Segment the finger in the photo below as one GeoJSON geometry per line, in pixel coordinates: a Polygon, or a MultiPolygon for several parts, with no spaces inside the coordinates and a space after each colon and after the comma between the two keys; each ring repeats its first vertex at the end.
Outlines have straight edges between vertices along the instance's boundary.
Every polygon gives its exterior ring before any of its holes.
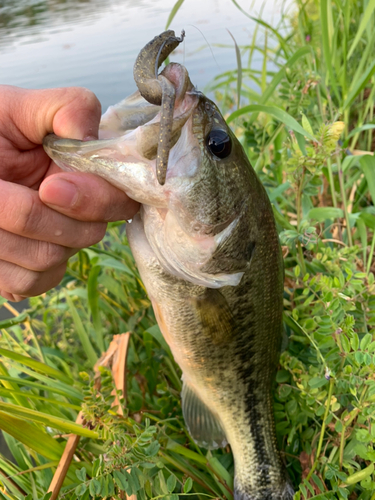
{"type": "Polygon", "coordinates": [[[40,199],[46,204],[56,210],[75,219],[83,221],[113,221],[131,219],[139,209],[139,203],[131,199],[122,191],[113,186],[103,179],[92,174],[76,173],[66,172],[49,176],[44,180],[40,187],[39,192],[40,199]]]}
{"type": "Polygon", "coordinates": [[[82,140],[88,137],[97,137],[98,130],[101,113],[101,105],[95,95],[90,91],[84,88],[75,87],[35,90],[31,90],[8,86],[2,86],[1,91],[4,96],[2,100],[6,106],[6,114],[12,125],[13,133],[18,140],[17,145],[22,149],[27,150],[34,144],[41,144],[43,139],[46,134],[53,132],[60,136],[82,140]],[[19,142],[23,136],[22,144],[19,142]]]}
{"type": "Polygon", "coordinates": [[[20,295],[12,294],[0,289],[0,296],[4,298],[9,301],[15,302],[19,302],[28,298],[20,295]]]}
{"type": "Polygon", "coordinates": [[[38,272],[29,270],[11,263],[0,260],[0,290],[16,297],[21,298],[29,297],[39,295],[58,285],[62,279],[64,275],[66,267],[65,263],[53,269],[46,272],[38,272]]]}
{"type": "Polygon", "coordinates": [[[1,243],[0,250],[0,260],[9,262],[33,271],[47,271],[59,267],[62,263],[66,263],[69,258],[77,252],[77,249],[66,247],[47,242],[26,238],[0,229],[0,239],[1,243]]]}
{"type": "Polygon", "coordinates": [[[74,220],[53,210],[42,203],[37,192],[23,186],[7,182],[0,180],[0,190],[1,194],[0,211],[0,228],[6,231],[28,238],[52,243],[71,248],[84,248],[100,241],[104,236],[106,229],[106,224],[98,222],[85,222],[74,220]]]}

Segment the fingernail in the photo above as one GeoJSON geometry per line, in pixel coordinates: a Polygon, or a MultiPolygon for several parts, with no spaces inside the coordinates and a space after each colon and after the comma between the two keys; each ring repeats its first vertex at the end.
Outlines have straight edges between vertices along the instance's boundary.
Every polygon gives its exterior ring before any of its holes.
{"type": "Polygon", "coordinates": [[[59,207],[72,208],[76,203],[78,198],[79,192],[76,186],[72,183],[68,181],[61,179],[51,179],[51,181],[47,182],[42,185],[40,193],[41,199],[45,204],[52,205],[59,207]]]}

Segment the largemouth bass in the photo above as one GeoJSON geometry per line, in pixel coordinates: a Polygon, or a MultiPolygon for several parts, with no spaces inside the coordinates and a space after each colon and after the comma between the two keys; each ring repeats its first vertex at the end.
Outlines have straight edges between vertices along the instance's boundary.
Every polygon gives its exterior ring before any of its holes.
{"type": "Polygon", "coordinates": [[[231,444],[235,464],[235,500],[291,500],[293,492],[276,446],[271,392],[279,356],[282,328],[283,262],[271,206],[265,190],[251,166],[240,144],[227,125],[215,104],[194,88],[183,65],[171,63],[158,75],[158,67],[181,40],[170,30],[153,39],[139,54],[133,72],[140,92],[109,110],[104,116],[101,127],[102,140],[86,142],[47,136],[44,143],[45,151],[61,168],[93,173],[103,177],[142,204],[140,211],[127,226],[128,240],[151,301],[160,328],[183,372],[182,409],[189,432],[198,444],[207,448],[216,448],[231,444]],[[139,117],[134,122],[134,106],[140,105],[139,117]]]}

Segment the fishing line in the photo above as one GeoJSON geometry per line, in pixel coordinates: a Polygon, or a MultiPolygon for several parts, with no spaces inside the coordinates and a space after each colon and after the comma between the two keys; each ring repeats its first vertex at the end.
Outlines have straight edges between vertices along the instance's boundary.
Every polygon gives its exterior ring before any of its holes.
{"type": "Polygon", "coordinates": [[[215,57],[211,46],[210,44],[201,30],[197,27],[194,25],[190,24],[187,26],[191,26],[198,30],[204,39],[210,50],[213,58],[219,70],[219,71],[223,71],[222,70],[215,57]]]}

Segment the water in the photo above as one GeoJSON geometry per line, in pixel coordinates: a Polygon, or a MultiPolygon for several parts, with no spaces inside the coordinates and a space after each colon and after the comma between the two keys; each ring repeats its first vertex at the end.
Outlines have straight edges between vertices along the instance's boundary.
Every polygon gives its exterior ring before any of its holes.
{"type": "MultiPolygon", "coordinates": [[[[84,86],[95,92],[102,104],[103,110],[135,90],[132,70],[135,58],[141,48],[157,34],[163,31],[176,0],[18,0],[0,0],[0,82],[28,88],[38,88],[70,86],[84,86]]],[[[230,0],[185,0],[173,21],[171,27],[178,35],[184,28],[187,35],[185,41],[174,54],[172,60],[186,65],[193,83],[203,90],[217,73],[236,68],[235,48],[227,29],[234,35],[238,44],[243,45],[250,43],[256,24],[242,14],[230,0]]],[[[283,2],[268,0],[262,14],[262,19],[275,24],[280,17],[283,2]]],[[[250,13],[256,16],[262,9],[263,0],[254,0],[250,13]]],[[[240,2],[245,11],[250,8],[248,2],[240,2]]]]}

